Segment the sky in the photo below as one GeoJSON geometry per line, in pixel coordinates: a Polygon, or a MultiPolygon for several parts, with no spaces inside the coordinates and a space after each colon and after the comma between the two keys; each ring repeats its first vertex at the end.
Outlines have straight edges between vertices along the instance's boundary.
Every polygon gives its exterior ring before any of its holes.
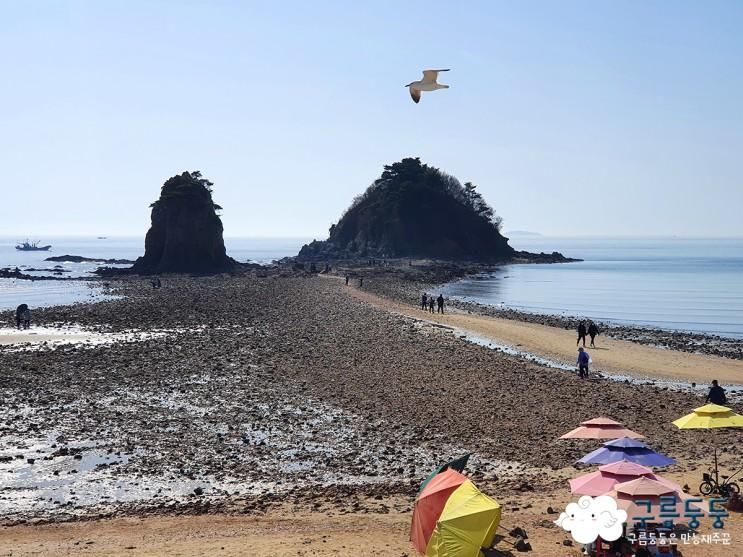
{"type": "Polygon", "coordinates": [[[412,155],[464,181],[473,181],[505,222],[505,230],[525,230],[550,235],[743,236],[743,109],[743,3],[735,1],[443,1],[297,1],[267,2],[185,1],[0,1],[0,158],[4,172],[0,218],[0,234],[42,238],[46,235],[144,235],[149,225],[149,207],[166,178],[186,170],[199,170],[213,181],[227,236],[323,237],[352,199],[380,175],[383,166],[412,155]],[[404,86],[427,68],[452,68],[439,79],[452,88],[425,94],[416,106],[404,86]]]}

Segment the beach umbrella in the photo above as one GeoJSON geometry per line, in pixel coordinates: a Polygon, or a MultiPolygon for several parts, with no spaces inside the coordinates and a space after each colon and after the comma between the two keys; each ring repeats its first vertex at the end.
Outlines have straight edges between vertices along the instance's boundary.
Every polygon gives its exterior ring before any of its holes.
{"type": "Polygon", "coordinates": [[[662,495],[671,494],[675,492],[674,488],[647,477],[640,477],[629,481],[617,484],[614,489],[618,494],[623,494],[631,496],[656,496],[658,497],[662,495]]]}
{"type": "Polygon", "coordinates": [[[468,480],[465,476],[452,468],[432,476],[415,500],[410,536],[411,542],[420,553],[425,553],[428,542],[446,503],[452,493],[468,480]]]}
{"type": "Polygon", "coordinates": [[[492,545],[496,530],[500,521],[501,507],[496,500],[480,492],[470,480],[455,470],[448,469],[435,476],[418,496],[416,500],[410,534],[410,540],[417,551],[429,557],[477,557],[481,548],[492,545]]]}
{"type": "Polygon", "coordinates": [[[625,437],[604,443],[602,447],[584,456],[578,462],[586,464],[608,464],[624,460],[647,466],[661,467],[676,463],[675,460],[656,452],[649,448],[643,443],[639,441],[625,437]]]}
{"type": "Polygon", "coordinates": [[[438,474],[447,469],[452,469],[461,472],[464,470],[469,458],[473,453],[468,453],[441,465],[437,468],[424,480],[419,489],[419,494],[423,491],[428,483],[438,474]]]}
{"type": "Polygon", "coordinates": [[[659,482],[674,490],[681,492],[682,488],[673,482],[655,474],[650,468],[628,461],[621,461],[610,464],[600,466],[598,471],[580,476],[569,481],[572,494],[596,496],[604,495],[614,489],[616,485],[634,480],[643,477],[659,482]]]}
{"type": "MultiPolygon", "coordinates": [[[[639,495],[635,496],[624,493],[620,493],[612,491],[605,494],[617,500],[617,508],[627,511],[628,523],[636,521],[641,517],[660,517],[663,511],[667,506],[668,501],[660,498],[676,494],[677,500],[677,508],[686,508],[686,500],[692,498],[685,494],[681,495],[677,493],[670,492],[661,496],[653,495],[639,495]]],[[[698,513],[703,514],[707,513],[702,505],[693,502],[688,504],[689,508],[695,508],[698,513]]]]}
{"type": "Polygon", "coordinates": [[[715,404],[707,404],[697,408],[693,412],[671,422],[680,429],[707,429],[720,428],[743,427],[743,416],[735,413],[730,408],[715,404]]]}
{"type": "MultiPolygon", "coordinates": [[[[616,499],[618,508],[625,510],[630,520],[635,517],[651,516],[655,517],[660,516],[663,510],[660,505],[667,503],[666,497],[673,496],[686,507],[686,501],[693,498],[683,492],[679,486],[675,488],[671,485],[644,476],[627,482],[615,485],[615,489],[605,494],[616,499]],[[648,501],[651,505],[648,511],[648,501]]],[[[706,513],[702,505],[692,502],[687,505],[695,508],[701,513],[706,513]]]]}
{"type": "Polygon", "coordinates": [[[615,439],[624,437],[633,438],[642,438],[645,436],[626,428],[620,423],[608,418],[600,417],[594,419],[582,422],[580,426],[561,436],[560,439],[615,439]]]}
{"type": "MultiPolygon", "coordinates": [[[[686,415],[672,422],[678,429],[708,429],[731,428],[738,428],[743,427],[743,416],[739,415],[727,407],[711,403],[694,409],[692,413],[686,415]]],[[[715,480],[719,482],[719,474],[717,452],[717,447],[715,442],[714,451],[714,468],[715,480]]]]}

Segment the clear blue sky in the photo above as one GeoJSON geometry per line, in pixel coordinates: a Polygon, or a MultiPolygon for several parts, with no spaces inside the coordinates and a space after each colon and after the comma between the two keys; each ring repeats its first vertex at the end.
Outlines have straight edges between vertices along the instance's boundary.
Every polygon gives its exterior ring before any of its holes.
{"type": "Polygon", "coordinates": [[[505,221],[505,230],[527,230],[550,234],[743,236],[743,2],[623,1],[498,2],[374,1],[191,2],[177,1],[0,2],[1,115],[0,148],[3,170],[1,234],[40,236],[54,234],[144,234],[149,224],[149,208],[166,177],[197,168],[215,182],[214,198],[222,207],[226,236],[322,236],[350,201],[380,174],[383,165],[413,155],[465,181],[474,181],[505,221]],[[413,104],[403,86],[429,67],[452,68],[441,80],[452,88],[424,95],[420,105],[413,104]]]}

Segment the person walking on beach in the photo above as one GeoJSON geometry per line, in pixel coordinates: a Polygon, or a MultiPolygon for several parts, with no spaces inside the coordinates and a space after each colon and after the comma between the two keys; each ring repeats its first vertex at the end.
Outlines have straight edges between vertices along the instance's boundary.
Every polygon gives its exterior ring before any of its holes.
{"type": "Polygon", "coordinates": [[[436,301],[433,295],[432,294],[429,298],[429,307],[430,313],[434,313],[435,311],[435,301],[436,301]]]}
{"type": "Polygon", "coordinates": [[[347,273],[345,276],[345,285],[348,286],[349,282],[349,276],[347,273]]]}
{"type": "Polygon", "coordinates": [[[428,309],[428,300],[427,293],[423,292],[421,299],[421,307],[424,312],[428,309]]]}
{"type": "Polygon", "coordinates": [[[577,332],[578,332],[578,338],[576,344],[577,346],[580,342],[582,338],[584,348],[586,345],[586,339],[587,331],[585,321],[580,321],[577,332]]]}
{"type": "Polygon", "coordinates": [[[588,329],[587,331],[590,338],[590,346],[595,349],[595,337],[600,333],[599,329],[595,323],[591,320],[589,323],[588,329]]]}
{"type": "Polygon", "coordinates": [[[722,387],[720,387],[716,379],[712,381],[712,385],[708,394],[705,400],[705,403],[710,403],[720,405],[725,405],[727,402],[725,391],[722,387]]]}
{"type": "Polygon", "coordinates": [[[360,277],[359,282],[359,287],[362,288],[363,286],[363,282],[364,278],[362,277],[360,277]]]}
{"type": "Polygon", "coordinates": [[[578,352],[577,364],[579,371],[579,377],[584,378],[588,378],[589,367],[590,357],[589,353],[583,347],[579,347],[578,352]]]}
{"type": "Polygon", "coordinates": [[[437,299],[438,309],[438,313],[444,314],[444,299],[442,294],[440,294],[437,299]]]}

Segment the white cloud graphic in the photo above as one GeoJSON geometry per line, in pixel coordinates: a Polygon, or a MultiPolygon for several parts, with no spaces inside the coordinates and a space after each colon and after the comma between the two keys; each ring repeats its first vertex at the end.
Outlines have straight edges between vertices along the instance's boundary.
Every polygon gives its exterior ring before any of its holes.
{"type": "Polygon", "coordinates": [[[554,523],[566,531],[570,532],[574,540],[579,543],[585,544],[593,542],[600,536],[603,540],[614,541],[622,535],[623,525],[627,519],[627,512],[617,508],[616,500],[609,496],[603,495],[598,497],[582,496],[577,503],[569,503],[564,511],[554,523]]]}

